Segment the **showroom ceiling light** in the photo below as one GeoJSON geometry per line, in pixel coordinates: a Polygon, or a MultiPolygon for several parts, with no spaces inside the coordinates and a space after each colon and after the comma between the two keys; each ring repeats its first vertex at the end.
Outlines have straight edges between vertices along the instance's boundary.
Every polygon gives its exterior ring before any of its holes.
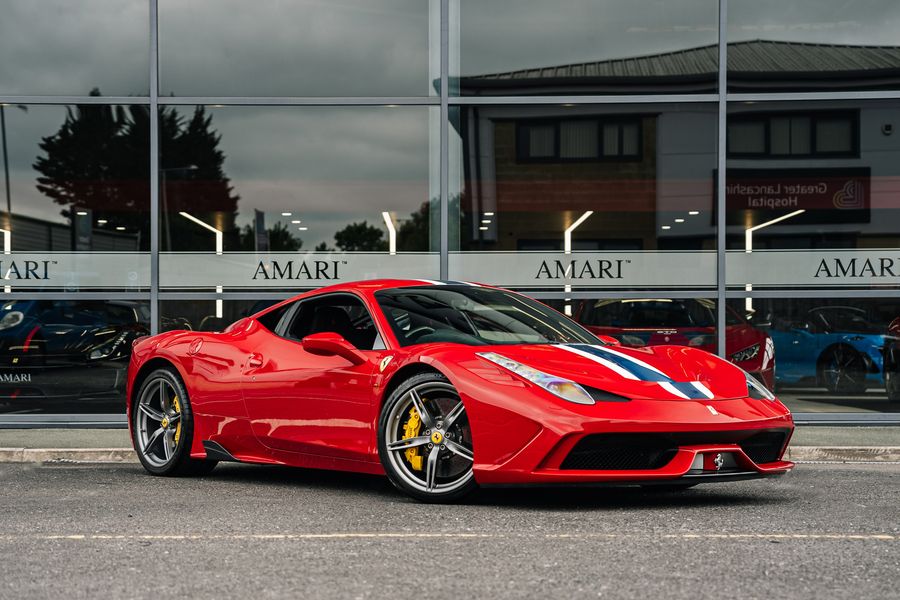
{"type": "Polygon", "coordinates": [[[106,219],[98,219],[96,223],[98,224],[96,225],[104,225],[108,223],[108,220],[106,219]]]}
{"type": "Polygon", "coordinates": [[[293,215],[292,214],[291,212],[282,212],[281,215],[285,217],[289,217],[293,215]]]}
{"type": "MultiPolygon", "coordinates": [[[[752,253],[753,249],[753,233],[761,229],[786,220],[805,212],[805,209],[800,209],[771,220],[759,224],[749,228],[745,232],[745,253],[752,253]]],[[[745,299],[745,312],[749,313],[753,312],[753,299],[748,296],[745,299]]],[[[745,292],[752,292],[752,283],[745,283],[745,292]]]]}
{"type": "Polygon", "coordinates": [[[684,223],[685,221],[685,219],[683,218],[677,218],[673,221],[676,223],[684,223]]]}
{"type": "Polygon", "coordinates": [[[87,216],[87,211],[78,211],[77,210],[76,215],[81,216],[87,216]]]}
{"type": "Polygon", "coordinates": [[[389,233],[389,255],[396,255],[396,229],[391,216],[387,211],[382,212],[382,216],[389,233]]]}
{"type": "Polygon", "coordinates": [[[671,228],[672,227],[668,225],[664,225],[660,227],[662,228],[660,229],[665,230],[670,230],[671,228]]]}
{"type": "MultiPolygon", "coordinates": [[[[11,254],[11,231],[7,229],[0,228],[0,232],[2,232],[3,240],[3,254],[7,255],[11,254]]],[[[4,293],[10,293],[12,287],[8,286],[4,286],[4,293]]],[[[3,275],[4,280],[9,278],[9,271],[3,275]]]]}
{"type": "Polygon", "coordinates": [[[484,211],[483,216],[488,217],[493,217],[495,213],[493,212],[485,212],[484,211]]]}
{"type": "MultiPolygon", "coordinates": [[[[564,254],[571,254],[572,246],[572,232],[583,223],[592,215],[594,211],[586,211],[573,223],[564,231],[564,254]]],[[[564,313],[568,316],[572,316],[571,298],[565,298],[564,313]]],[[[571,292],[571,285],[567,283],[564,287],[564,292],[571,292]]]]}
{"type": "MultiPolygon", "coordinates": [[[[223,232],[208,224],[194,216],[181,210],[179,214],[183,217],[215,234],[215,247],[217,255],[223,255],[223,232]]],[[[223,301],[220,297],[215,300],[215,315],[218,319],[223,317],[223,301]]],[[[223,290],[223,286],[216,286],[216,292],[220,294],[223,290]]]]}
{"type": "Polygon", "coordinates": [[[694,210],[690,211],[689,210],[688,214],[693,216],[701,214],[700,213],[700,211],[694,210]]]}

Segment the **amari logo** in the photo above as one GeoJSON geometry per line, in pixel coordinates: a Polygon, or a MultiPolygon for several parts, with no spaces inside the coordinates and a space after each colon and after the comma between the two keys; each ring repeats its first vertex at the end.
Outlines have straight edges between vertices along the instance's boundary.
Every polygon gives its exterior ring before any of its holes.
{"type": "Polygon", "coordinates": [[[630,264],[631,260],[621,259],[611,259],[581,260],[573,259],[571,260],[543,260],[534,279],[560,280],[565,279],[583,280],[588,279],[623,279],[623,265],[630,264]]]}
{"type": "Polygon", "coordinates": [[[878,278],[897,277],[900,272],[900,265],[895,258],[888,257],[879,257],[875,258],[854,258],[844,259],[838,258],[820,259],[814,278],[842,279],[849,278],[878,278]]]}
{"type": "Polygon", "coordinates": [[[49,280],[49,268],[51,264],[56,264],[57,261],[44,260],[40,261],[30,260],[19,261],[13,260],[0,260],[0,273],[5,280],[49,280]]]}
{"type": "Polygon", "coordinates": [[[31,373],[0,373],[0,383],[30,383],[32,379],[31,373]]]}
{"type": "Polygon", "coordinates": [[[308,280],[312,281],[333,280],[339,279],[339,265],[346,265],[348,261],[332,260],[296,261],[292,260],[280,262],[273,260],[271,262],[259,261],[257,268],[252,278],[254,280],[262,279],[267,280],[308,280]]]}

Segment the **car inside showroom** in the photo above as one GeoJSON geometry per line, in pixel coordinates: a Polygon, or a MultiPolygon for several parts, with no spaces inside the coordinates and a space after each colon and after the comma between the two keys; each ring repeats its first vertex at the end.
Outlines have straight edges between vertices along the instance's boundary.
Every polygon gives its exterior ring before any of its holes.
{"type": "Polygon", "coordinates": [[[722,27],[718,0],[676,0],[638,11],[628,0],[547,2],[496,0],[370,0],[364,3],[88,0],[74,4],[5,0],[0,25],[0,117],[3,165],[0,337],[0,420],[101,418],[124,425],[125,374],[134,340],[167,330],[215,331],[297,293],[335,283],[381,278],[470,281],[510,288],[531,296],[625,346],[684,345],[717,353],[758,377],[791,409],[799,423],[900,424],[900,40],[895,2],[874,0],[848,18],[843,2],[731,1],[722,27]]]}

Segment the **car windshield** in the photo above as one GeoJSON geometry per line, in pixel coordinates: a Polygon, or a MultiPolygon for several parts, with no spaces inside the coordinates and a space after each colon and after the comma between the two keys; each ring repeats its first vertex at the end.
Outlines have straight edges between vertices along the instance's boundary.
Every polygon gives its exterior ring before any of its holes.
{"type": "Polygon", "coordinates": [[[815,322],[829,332],[862,333],[874,334],[883,332],[887,328],[874,325],[868,317],[865,311],[848,307],[824,307],[819,309],[815,309],[810,312],[815,322]]]}
{"type": "Polygon", "coordinates": [[[542,304],[522,296],[501,290],[466,286],[431,286],[400,288],[378,291],[375,296],[399,343],[404,346],[421,343],[452,342],[469,345],[510,344],[585,343],[594,344],[601,343],[597,338],[569,319],[542,304]]]}

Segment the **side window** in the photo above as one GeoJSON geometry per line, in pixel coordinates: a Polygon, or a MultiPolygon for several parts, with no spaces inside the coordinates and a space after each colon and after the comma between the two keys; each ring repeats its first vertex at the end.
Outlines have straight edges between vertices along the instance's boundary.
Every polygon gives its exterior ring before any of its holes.
{"type": "Polygon", "coordinates": [[[279,323],[286,312],[293,307],[294,303],[289,303],[277,309],[271,311],[259,317],[257,321],[270,331],[275,332],[279,323]]]}
{"type": "Polygon", "coordinates": [[[286,338],[299,340],[308,335],[327,332],[339,334],[360,350],[384,349],[384,345],[371,317],[361,300],[348,295],[337,295],[307,300],[301,303],[285,333],[286,338]]]}

